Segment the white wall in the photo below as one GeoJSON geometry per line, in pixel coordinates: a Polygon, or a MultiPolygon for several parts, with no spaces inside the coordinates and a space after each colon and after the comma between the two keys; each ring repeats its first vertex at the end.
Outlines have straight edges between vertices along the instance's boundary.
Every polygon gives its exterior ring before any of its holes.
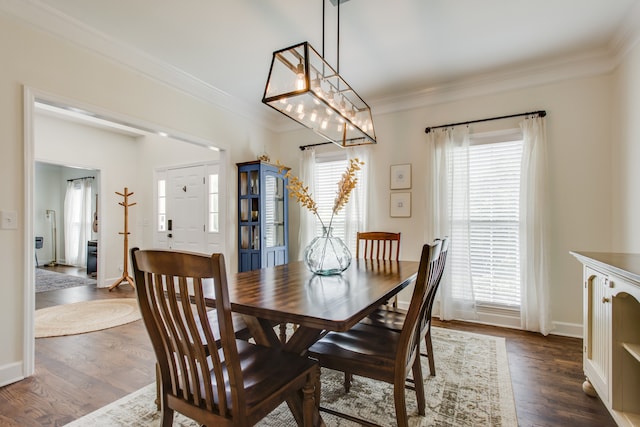
{"type": "Polygon", "coordinates": [[[613,126],[612,140],[613,150],[613,162],[612,166],[613,176],[613,202],[611,207],[613,216],[613,250],[620,252],[640,253],[640,43],[637,43],[618,68],[614,74],[615,104],[611,111],[613,126]]]}
{"type": "MultiPolygon", "coordinates": [[[[611,249],[612,220],[610,207],[611,177],[611,140],[610,136],[611,76],[605,75],[599,77],[569,80],[552,84],[479,97],[374,117],[379,144],[371,146],[372,190],[369,200],[370,229],[402,232],[402,258],[418,260],[422,243],[434,239],[430,224],[430,206],[427,191],[430,173],[425,127],[495,116],[506,115],[542,109],[547,110],[551,231],[551,285],[552,315],[560,332],[576,334],[582,321],[581,265],[568,253],[573,250],[607,251],[611,249]],[[390,218],[389,213],[389,165],[412,163],[412,218],[390,218]]],[[[282,162],[293,167],[293,174],[298,174],[299,152],[296,146],[319,141],[309,132],[298,132],[286,136],[285,147],[279,151],[282,162]]],[[[471,130],[477,132],[516,127],[521,118],[489,122],[473,126],[471,130]]],[[[291,203],[291,247],[296,251],[299,208],[295,203],[291,203]]],[[[408,301],[409,296],[406,291],[401,297],[408,301]]]]}
{"type": "MultiPolygon", "coordinates": [[[[0,136],[4,152],[0,160],[0,209],[18,212],[18,230],[0,230],[0,269],[3,273],[3,284],[0,288],[0,324],[9,326],[0,329],[0,386],[19,379],[23,376],[25,308],[34,305],[25,299],[25,281],[33,274],[27,271],[26,247],[33,245],[32,235],[27,236],[24,222],[26,198],[28,194],[25,177],[24,146],[24,86],[76,102],[85,107],[97,107],[102,111],[113,112],[186,135],[192,135],[227,150],[229,164],[252,159],[273,141],[273,135],[248,120],[176,90],[111,61],[24,25],[12,18],[0,14],[0,55],[2,62],[0,70],[0,136]]],[[[233,183],[230,218],[235,216],[235,168],[228,167],[228,183],[233,183]]],[[[128,185],[131,180],[123,177],[116,187],[128,185]]],[[[227,245],[231,251],[235,250],[235,239],[227,245]]],[[[106,182],[112,178],[103,175],[106,182]]],[[[232,229],[229,235],[236,235],[232,229]]]]}

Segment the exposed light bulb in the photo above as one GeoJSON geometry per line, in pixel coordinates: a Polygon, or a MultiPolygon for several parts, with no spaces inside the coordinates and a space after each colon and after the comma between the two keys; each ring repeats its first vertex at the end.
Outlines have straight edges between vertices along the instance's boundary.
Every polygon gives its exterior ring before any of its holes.
{"type": "Polygon", "coordinates": [[[314,122],[316,121],[317,117],[317,112],[314,110],[311,115],[310,118],[311,121],[314,122]]]}
{"type": "Polygon", "coordinates": [[[326,119],[322,121],[321,125],[321,129],[326,129],[328,124],[328,122],[326,119]]]}
{"type": "Polygon", "coordinates": [[[305,89],[305,80],[304,65],[302,64],[302,60],[300,60],[300,62],[297,67],[296,70],[297,77],[296,84],[296,88],[297,90],[301,90],[305,89]]]}
{"type": "Polygon", "coordinates": [[[300,114],[301,113],[303,113],[304,109],[304,107],[302,103],[299,103],[296,112],[300,114]]]}

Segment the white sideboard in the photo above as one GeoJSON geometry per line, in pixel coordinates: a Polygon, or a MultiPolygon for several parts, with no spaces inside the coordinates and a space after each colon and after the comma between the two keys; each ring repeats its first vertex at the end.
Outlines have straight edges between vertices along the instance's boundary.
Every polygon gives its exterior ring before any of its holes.
{"type": "Polygon", "coordinates": [[[587,394],[598,395],[619,425],[640,427],[640,254],[605,253],[601,252],[571,252],[583,265],[583,362],[586,379],[583,388],[587,394]]]}

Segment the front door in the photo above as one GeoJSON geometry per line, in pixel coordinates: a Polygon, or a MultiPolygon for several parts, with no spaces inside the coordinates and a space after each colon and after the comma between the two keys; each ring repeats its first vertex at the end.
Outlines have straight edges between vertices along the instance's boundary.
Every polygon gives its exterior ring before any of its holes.
{"type": "Polygon", "coordinates": [[[205,239],[205,202],[206,190],[204,170],[204,166],[194,166],[168,170],[167,178],[167,244],[169,249],[202,252],[206,252],[205,239]]]}

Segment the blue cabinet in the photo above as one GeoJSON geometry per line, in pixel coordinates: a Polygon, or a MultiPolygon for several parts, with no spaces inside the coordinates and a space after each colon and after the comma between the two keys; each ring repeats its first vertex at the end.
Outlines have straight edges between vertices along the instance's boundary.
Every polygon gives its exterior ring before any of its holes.
{"type": "Polygon", "coordinates": [[[262,161],[257,160],[250,162],[238,163],[238,224],[239,272],[248,271],[288,263],[288,199],[287,180],[283,177],[288,168],[279,173],[278,167],[262,161]]]}

